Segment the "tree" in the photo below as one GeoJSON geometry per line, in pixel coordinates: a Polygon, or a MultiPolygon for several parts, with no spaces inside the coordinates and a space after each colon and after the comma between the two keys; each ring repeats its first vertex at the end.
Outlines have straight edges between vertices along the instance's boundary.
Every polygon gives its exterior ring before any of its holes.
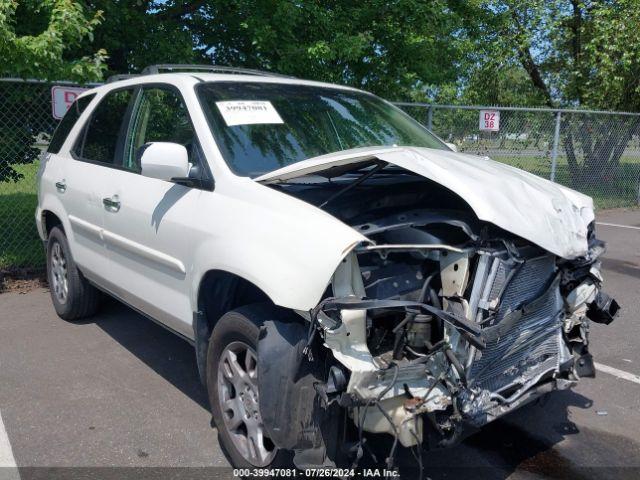
{"type": "MultiPolygon", "coordinates": [[[[531,100],[537,98],[540,103],[550,107],[572,107],[609,110],[625,110],[640,111],[640,30],[636,27],[640,19],[640,3],[636,0],[533,0],[526,2],[511,0],[476,0],[456,10],[464,17],[467,34],[473,37],[475,44],[474,52],[480,52],[470,71],[491,68],[497,78],[504,68],[516,68],[525,74],[535,95],[525,97],[531,100]]],[[[587,179],[602,178],[603,174],[619,166],[620,158],[631,138],[640,132],[640,124],[637,120],[624,123],[616,130],[610,128],[608,118],[581,116],[584,121],[575,122],[573,118],[565,116],[562,125],[562,137],[573,185],[578,186],[587,179]],[[582,152],[582,161],[578,159],[577,150],[582,152]]]]}
{"type": "Polygon", "coordinates": [[[0,75],[27,78],[86,81],[101,79],[106,52],[103,48],[90,55],[79,58],[68,58],[65,54],[73,47],[92,40],[92,32],[102,19],[102,12],[98,11],[92,17],[87,18],[81,3],[67,0],[25,1],[5,0],[0,3],[0,57],[4,60],[0,65],[0,75]]]}
{"type": "Polygon", "coordinates": [[[152,63],[203,63],[264,69],[311,79],[336,82],[361,87],[396,100],[433,98],[433,92],[446,83],[455,81],[461,44],[454,35],[460,21],[444,0],[371,0],[364,2],[353,2],[349,0],[303,0],[296,2],[288,0],[174,0],[164,1],[140,0],[136,2],[95,0],[87,2],[87,9],[104,11],[105,20],[95,31],[96,42],[109,51],[108,70],[114,73],[133,73],[152,63]]]}
{"type": "Polygon", "coordinates": [[[190,27],[197,40],[197,47],[203,56],[214,63],[227,64],[266,69],[311,79],[342,83],[366,89],[395,100],[418,98],[425,98],[434,87],[456,80],[460,44],[455,37],[458,19],[445,1],[395,0],[371,0],[364,2],[353,2],[349,0],[305,0],[294,2],[287,0],[228,0],[202,2],[201,6],[188,14],[190,27]]]}
{"type": "MultiPolygon", "coordinates": [[[[87,0],[85,4],[87,11],[94,13],[102,12],[102,22],[93,30],[94,44],[105,48],[109,56],[106,63],[106,75],[133,73],[138,72],[148,65],[162,63],[200,63],[204,59],[195,51],[196,41],[189,28],[187,14],[193,8],[202,3],[197,1],[186,2],[143,0],[87,0]]],[[[73,49],[76,55],[81,56],[91,54],[92,44],[85,44],[73,49]]]]}
{"type": "MultiPolygon", "coordinates": [[[[73,80],[82,82],[101,79],[106,52],[102,49],[81,57],[68,57],[69,49],[84,42],[90,42],[92,32],[102,19],[101,12],[96,12],[93,16],[87,17],[80,3],[67,0],[28,1],[2,0],[0,7],[0,76],[54,80],[73,80]]],[[[5,112],[5,121],[10,122],[0,128],[0,181],[17,181],[22,177],[11,165],[32,163],[41,151],[33,147],[35,136],[44,131],[50,133],[53,125],[50,119],[37,115],[38,109],[32,103],[42,101],[38,97],[7,82],[0,85],[0,111],[5,112]],[[6,115],[14,113],[13,117],[6,121],[6,115]]]]}

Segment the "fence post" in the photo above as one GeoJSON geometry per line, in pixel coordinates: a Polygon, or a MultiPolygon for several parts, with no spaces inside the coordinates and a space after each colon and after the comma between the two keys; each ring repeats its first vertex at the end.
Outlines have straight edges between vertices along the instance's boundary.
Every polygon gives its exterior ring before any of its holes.
{"type": "Polygon", "coordinates": [[[552,152],[550,180],[553,182],[555,182],[557,163],[558,148],[560,132],[561,120],[561,113],[559,110],[556,114],[556,120],[552,152]]]}
{"type": "Polygon", "coordinates": [[[431,131],[433,130],[433,106],[431,105],[429,105],[427,113],[427,129],[431,131]]]}

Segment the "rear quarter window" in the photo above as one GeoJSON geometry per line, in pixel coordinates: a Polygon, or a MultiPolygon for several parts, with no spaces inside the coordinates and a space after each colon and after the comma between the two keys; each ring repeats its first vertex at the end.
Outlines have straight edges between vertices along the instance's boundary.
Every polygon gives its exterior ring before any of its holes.
{"type": "Polygon", "coordinates": [[[126,118],[129,105],[133,96],[134,88],[108,92],[96,107],[86,125],[83,134],[74,148],[74,154],[81,159],[104,164],[117,165],[121,163],[118,154],[119,140],[122,136],[123,122],[126,118]]]}
{"type": "Polygon", "coordinates": [[[47,149],[47,152],[57,154],[60,150],[70,132],[80,116],[95,96],[95,94],[90,94],[77,99],[73,102],[55,130],[51,140],[47,149]]]}

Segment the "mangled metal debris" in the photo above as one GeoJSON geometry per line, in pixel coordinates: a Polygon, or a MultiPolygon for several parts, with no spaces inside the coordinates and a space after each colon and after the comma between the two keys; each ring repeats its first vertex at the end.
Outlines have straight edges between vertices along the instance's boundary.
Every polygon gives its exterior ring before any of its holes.
{"type": "MultiPolygon", "coordinates": [[[[355,450],[362,456],[363,432],[388,433],[407,448],[418,444],[445,447],[460,441],[466,434],[549,391],[569,388],[582,377],[596,374],[588,347],[588,321],[611,323],[620,306],[600,290],[602,281],[598,259],[605,247],[595,237],[591,199],[493,162],[470,166],[479,160],[452,154],[404,148],[384,148],[337,154],[302,162],[258,178],[287,194],[316,204],[367,238],[348,248],[321,302],[309,311],[299,311],[310,323],[298,362],[316,363],[318,343],[330,353],[331,381],[317,382],[315,388],[326,407],[338,405],[358,432],[355,450]],[[329,189],[305,178],[330,174],[331,168],[341,167],[338,177],[349,173],[348,164],[355,164],[357,187],[329,189]]],[[[303,464],[311,457],[301,441],[288,446],[298,452],[296,463],[303,464]]],[[[311,423],[326,421],[326,416],[317,412],[309,417],[311,423]]]]}

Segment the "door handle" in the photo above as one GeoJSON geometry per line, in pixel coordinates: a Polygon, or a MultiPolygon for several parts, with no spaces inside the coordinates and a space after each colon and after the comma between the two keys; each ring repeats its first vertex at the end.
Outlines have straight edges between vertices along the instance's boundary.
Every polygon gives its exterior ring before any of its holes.
{"type": "Polygon", "coordinates": [[[62,193],[64,193],[65,192],[67,187],[66,184],[65,180],[63,180],[55,183],[55,186],[58,191],[62,193]]]}
{"type": "Polygon", "coordinates": [[[117,196],[112,196],[114,197],[106,197],[102,199],[103,205],[108,209],[116,212],[119,211],[121,204],[117,196]]]}

